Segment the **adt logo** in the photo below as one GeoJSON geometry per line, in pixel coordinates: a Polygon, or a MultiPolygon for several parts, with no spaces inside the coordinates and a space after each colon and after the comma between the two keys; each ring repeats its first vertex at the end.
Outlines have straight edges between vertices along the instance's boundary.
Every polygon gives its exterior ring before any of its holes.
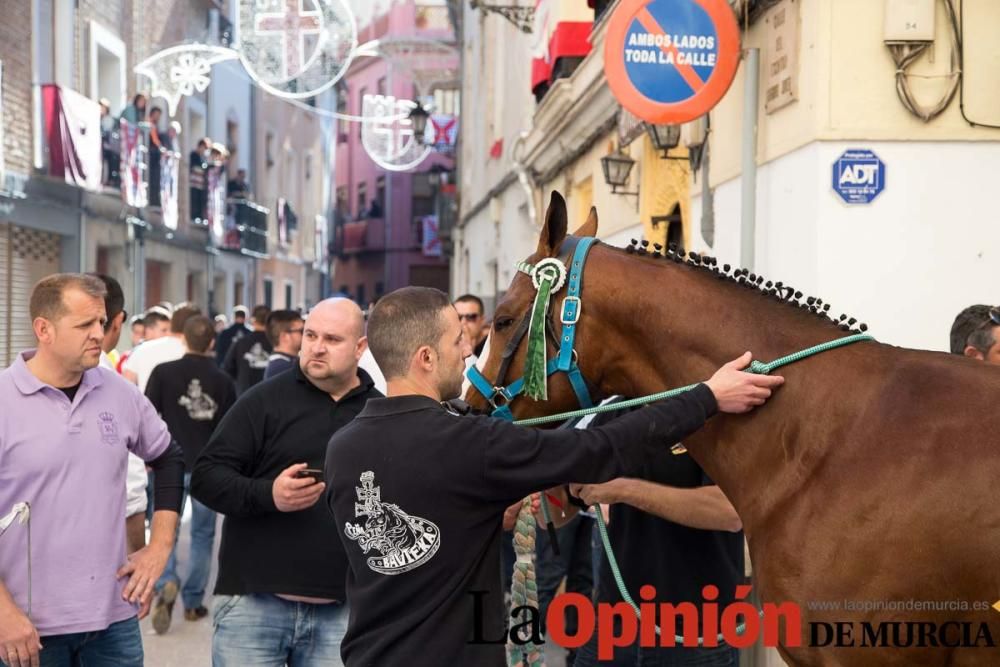
{"type": "Polygon", "coordinates": [[[865,150],[849,150],[842,154],[834,164],[832,184],[833,188],[846,203],[853,204],[868,204],[883,191],[885,184],[886,166],[873,152],[865,150]]]}

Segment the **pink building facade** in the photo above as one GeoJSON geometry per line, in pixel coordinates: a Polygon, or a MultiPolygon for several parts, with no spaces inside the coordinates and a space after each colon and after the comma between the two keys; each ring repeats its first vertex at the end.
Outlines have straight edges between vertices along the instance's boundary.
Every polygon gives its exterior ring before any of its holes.
{"type": "MultiPolygon", "coordinates": [[[[335,202],[331,286],[333,292],[343,292],[364,307],[384,294],[407,285],[431,286],[447,291],[449,284],[449,264],[447,254],[435,240],[436,230],[425,218],[438,215],[455,194],[448,175],[455,169],[453,155],[434,152],[411,172],[389,172],[377,165],[362,146],[361,122],[337,121],[335,181],[335,202]]],[[[447,19],[447,11],[443,4],[410,0],[393,4],[388,12],[359,27],[359,42],[363,44],[376,39],[389,41],[410,36],[454,44],[454,32],[447,19]]],[[[391,95],[399,99],[415,99],[417,92],[413,77],[407,69],[393,65],[390,58],[365,57],[356,59],[339,86],[339,112],[361,116],[364,95],[391,95]]]]}

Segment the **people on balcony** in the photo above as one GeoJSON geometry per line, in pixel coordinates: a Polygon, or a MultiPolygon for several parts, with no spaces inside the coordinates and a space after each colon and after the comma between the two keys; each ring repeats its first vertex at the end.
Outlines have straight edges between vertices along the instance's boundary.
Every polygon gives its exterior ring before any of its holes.
{"type": "Polygon", "coordinates": [[[227,197],[234,199],[251,199],[251,190],[250,185],[247,180],[247,170],[242,168],[238,170],[235,178],[228,181],[227,186],[227,197]]]}
{"type": "Polygon", "coordinates": [[[377,199],[373,199],[367,211],[364,215],[364,218],[370,219],[377,218],[382,218],[384,214],[380,201],[377,199]]]}
{"type": "Polygon", "coordinates": [[[161,154],[164,149],[163,141],[161,139],[158,126],[162,116],[162,110],[158,107],[153,107],[148,114],[149,129],[148,158],[148,173],[149,177],[148,188],[149,206],[161,206],[160,187],[161,165],[161,154]]]}
{"type": "Polygon", "coordinates": [[[119,171],[120,157],[120,151],[117,122],[110,112],[110,101],[102,97],[99,102],[101,116],[100,120],[102,151],[102,184],[113,187],[118,187],[120,183],[119,171]]]}
{"type": "Polygon", "coordinates": [[[206,224],[205,217],[206,201],[207,197],[206,178],[207,161],[209,154],[210,138],[206,137],[199,140],[196,148],[191,151],[189,155],[189,199],[190,219],[196,224],[202,225],[206,224]]]}
{"type": "Polygon", "coordinates": [[[132,124],[136,124],[141,121],[145,120],[147,100],[145,94],[139,93],[133,99],[132,103],[125,108],[119,117],[132,124]]]}

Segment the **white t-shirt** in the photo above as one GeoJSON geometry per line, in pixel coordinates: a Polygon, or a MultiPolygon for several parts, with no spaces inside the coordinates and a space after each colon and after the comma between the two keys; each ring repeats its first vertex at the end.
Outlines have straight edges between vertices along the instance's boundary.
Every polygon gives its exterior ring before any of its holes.
{"type": "Polygon", "coordinates": [[[150,376],[154,368],[161,363],[177,360],[184,356],[186,348],[182,340],[173,336],[167,336],[162,338],[144,342],[134,349],[123,365],[123,370],[127,370],[136,374],[140,391],[144,394],[150,376]]]}
{"type": "Polygon", "coordinates": [[[387,384],[384,377],[373,356],[370,351],[366,348],[363,355],[359,361],[358,365],[362,370],[366,371],[373,381],[376,389],[384,395],[387,393],[387,384]]]}
{"type": "MultiPolygon", "coordinates": [[[[147,508],[147,499],[146,490],[148,482],[148,477],[144,460],[129,452],[126,481],[126,517],[145,512],[147,508]]],[[[100,367],[112,373],[121,381],[127,381],[119,375],[107,354],[102,351],[99,364],[100,367]]]]}

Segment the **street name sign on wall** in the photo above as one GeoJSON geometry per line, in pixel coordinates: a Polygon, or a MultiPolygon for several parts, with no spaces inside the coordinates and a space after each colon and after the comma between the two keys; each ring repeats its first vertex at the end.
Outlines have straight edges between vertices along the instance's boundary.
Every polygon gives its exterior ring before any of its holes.
{"type": "Polygon", "coordinates": [[[869,150],[851,149],[843,153],[833,164],[832,185],[835,192],[848,204],[869,204],[885,189],[886,166],[875,153],[869,150]]]}
{"type": "Polygon", "coordinates": [[[740,60],[740,34],[736,18],[727,0],[622,0],[609,22],[605,44],[605,73],[610,88],[623,107],[644,121],[655,124],[678,124],[691,121],[705,114],[719,102],[731,85],[740,60]]]}

